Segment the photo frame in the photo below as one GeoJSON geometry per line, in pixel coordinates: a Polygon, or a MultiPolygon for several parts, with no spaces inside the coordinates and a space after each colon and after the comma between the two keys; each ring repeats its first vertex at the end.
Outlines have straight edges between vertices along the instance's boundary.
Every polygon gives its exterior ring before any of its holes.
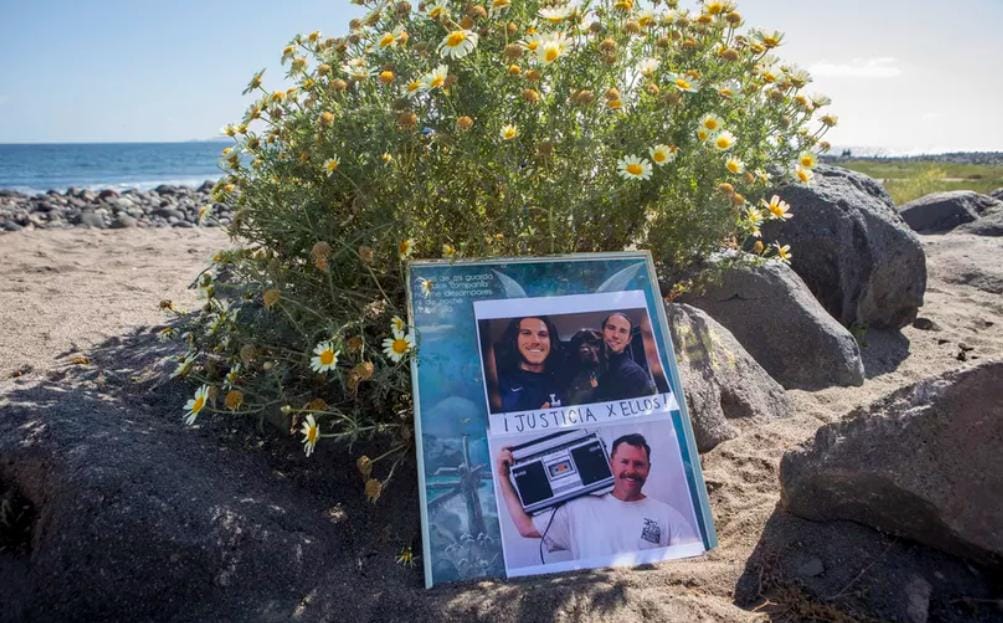
{"type": "Polygon", "coordinates": [[[412,364],[425,586],[486,577],[512,577],[589,568],[643,564],[702,554],[716,545],[716,536],[652,260],[645,251],[472,261],[416,261],[409,264],[408,302],[417,342],[412,364]]]}

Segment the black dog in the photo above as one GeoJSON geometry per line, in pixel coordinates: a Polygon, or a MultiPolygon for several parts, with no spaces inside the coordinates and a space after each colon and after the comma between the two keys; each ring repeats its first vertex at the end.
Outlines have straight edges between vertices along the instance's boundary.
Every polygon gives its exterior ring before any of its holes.
{"type": "Polygon", "coordinates": [[[587,329],[582,329],[575,333],[569,344],[570,376],[566,387],[567,405],[574,405],[585,404],[593,402],[592,397],[598,384],[598,378],[600,371],[600,356],[602,345],[602,336],[598,331],[587,329]]]}

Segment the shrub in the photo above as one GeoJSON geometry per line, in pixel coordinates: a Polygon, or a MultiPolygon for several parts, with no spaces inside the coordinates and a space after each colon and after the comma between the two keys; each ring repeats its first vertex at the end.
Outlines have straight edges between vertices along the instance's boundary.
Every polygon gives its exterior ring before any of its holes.
{"type": "MultiPolygon", "coordinates": [[[[257,96],[241,123],[226,128],[236,143],[223,154],[228,173],[213,192],[236,209],[230,231],[242,247],[220,253],[199,281],[207,301],[187,332],[190,350],[180,371],[203,384],[186,409],[192,419],[202,410],[278,416],[303,434],[308,454],[320,437],[348,441],[390,434],[390,457],[412,442],[408,358],[414,345],[405,316],[405,261],[411,257],[450,258],[620,250],[627,247],[650,249],[662,273],[670,276],[724,245],[784,258],[787,248],[759,241],[758,224],[765,218],[785,218],[786,204],[767,201],[766,190],[785,179],[808,183],[821,137],[836,118],[825,115],[814,130],[807,124],[827,99],[802,93],[810,78],[804,71],[783,65],[772,55],[781,34],[742,29],[742,17],[729,2],[707,1],[694,11],[624,0],[576,3],[489,0],[485,3],[442,1],[413,7],[407,2],[366,2],[368,16],[352,22],[347,37],[296,36],[282,54],[295,87],[268,92],[257,73],[246,91],[257,96]]],[[[378,497],[380,481],[371,477],[372,460],[359,462],[371,497],[378,497]]]]}

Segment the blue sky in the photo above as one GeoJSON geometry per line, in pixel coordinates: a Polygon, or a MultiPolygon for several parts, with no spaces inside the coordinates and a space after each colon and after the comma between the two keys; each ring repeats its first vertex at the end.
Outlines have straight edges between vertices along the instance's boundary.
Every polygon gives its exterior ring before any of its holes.
{"type": "MultiPolygon", "coordinates": [[[[273,82],[279,80],[278,58],[282,47],[294,34],[318,29],[329,35],[343,34],[360,9],[344,0],[288,0],[277,2],[205,0],[72,2],[63,0],[0,1],[0,142],[153,141],[187,140],[214,136],[223,124],[237,119],[248,102],[239,94],[252,72],[265,66],[273,82]]],[[[771,27],[787,33],[778,55],[813,72],[816,91],[830,95],[841,124],[829,136],[835,144],[882,148],[889,152],[932,152],[952,150],[1003,150],[1003,116],[998,112],[1003,95],[1003,40],[997,29],[1003,21],[1003,1],[971,0],[953,9],[940,0],[843,1],[838,3],[744,0],[737,3],[749,26],[771,27]]]]}

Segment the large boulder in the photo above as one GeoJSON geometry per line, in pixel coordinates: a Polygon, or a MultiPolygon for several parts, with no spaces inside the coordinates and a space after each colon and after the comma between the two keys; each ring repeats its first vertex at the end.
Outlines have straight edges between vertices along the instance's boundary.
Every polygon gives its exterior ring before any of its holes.
{"type": "Polygon", "coordinates": [[[991,294],[1003,294],[1003,265],[1000,261],[1000,256],[1003,246],[999,240],[965,233],[960,228],[945,236],[932,236],[924,239],[924,245],[929,261],[930,277],[944,282],[970,286],[991,294]]]}
{"type": "Polygon", "coordinates": [[[701,310],[686,304],[667,304],[666,309],[681,381],[686,397],[699,451],[705,453],[723,441],[737,436],[738,430],[732,422],[748,421],[753,418],[784,417],[792,414],[792,407],[783,388],[752,358],[730,332],[701,310]]]}
{"type": "Polygon", "coordinates": [[[992,565],[1003,563],[1003,440],[1003,360],[952,372],[895,391],[883,399],[851,413],[846,420],[822,427],[811,442],[787,453],[781,462],[782,504],[789,512],[815,521],[850,520],[920,542],[955,555],[992,565]]]}
{"type": "Polygon", "coordinates": [[[997,209],[1003,207],[1003,203],[992,197],[972,191],[959,190],[929,194],[902,205],[899,209],[899,213],[913,230],[926,234],[947,232],[962,224],[975,221],[988,209],[997,209]]]}
{"type": "Polygon", "coordinates": [[[982,236],[1003,236],[1003,202],[998,206],[993,206],[986,209],[980,217],[973,221],[960,226],[955,231],[974,234],[982,236]]]}
{"type": "Polygon", "coordinates": [[[992,190],[987,194],[995,199],[1003,201],[1003,187],[992,190]]]}
{"type": "Polygon", "coordinates": [[[777,381],[786,388],[816,389],[837,385],[861,385],[865,376],[858,344],[852,335],[821,306],[798,275],[786,264],[773,260],[758,264],[738,261],[725,263],[719,260],[717,280],[700,291],[685,294],[680,300],[703,310],[729,330],[754,359],[777,381]]]}
{"type": "Polygon", "coordinates": [[[791,245],[793,253],[791,265],[830,314],[847,326],[854,324],[898,328],[911,322],[922,304],[926,283],[926,273],[924,253],[918,238],[904,223],[886,192],[878,182],[864,175],[833,166],[818,166],[812,185],[788,185],[778,189],[777,194],[791,205],[794,218],[786,221],[769,221],[763,228],[765,238],[791,245]]]}
{"type": "Polygon", "coordinates": [[[343,539],[335,525],[323,518],[324,508],[314,499],[306,499],[260,460],[220,448],[171,422],[153,419],[139,403],[122,404],[78,390],[69,392],[47,387],[17,393],[0,411],[0,494],[16,510],[20,535],[12,557],[0,546],[0,580],[14,578],[16,585],[0,585],[1,620],[266,620],[265,607],[291,613],[302,600],[313,578],[342,552],[343,539]]]}

